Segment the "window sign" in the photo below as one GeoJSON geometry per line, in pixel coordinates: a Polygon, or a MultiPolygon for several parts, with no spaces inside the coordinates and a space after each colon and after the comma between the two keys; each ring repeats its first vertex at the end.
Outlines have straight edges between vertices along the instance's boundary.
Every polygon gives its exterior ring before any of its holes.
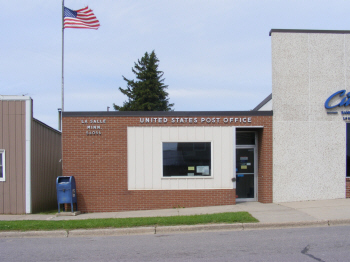
{"type": "Polygon", "coordinates": [[[196,177],[211,176],[211,142],[163,142],[163,177],[182,176],[192,177],[196,177]]]}
{"type": "Polygon", "coordinates": [[[203,175],[210,175],[210,171],[209,166],[197,166],[196,172],[199,173],[201,173],[203,175]]]}

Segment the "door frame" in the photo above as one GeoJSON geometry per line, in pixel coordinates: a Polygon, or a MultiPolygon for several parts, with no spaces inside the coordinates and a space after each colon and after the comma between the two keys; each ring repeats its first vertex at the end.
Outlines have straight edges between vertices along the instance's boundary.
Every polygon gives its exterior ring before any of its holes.
{"type": "MultiPolygon", "coordinates": [[[[258,197],[258,147],[258,132],[256,131],[238,131],[236,128],[236,133],[254,133],[255,135],[255,144],[253,145],[237,145],[235,140],[235,152],[234,167],[235,177],[237,180],[236,166],[237,160],[236,149],[254,149],[254,198],[236,198],[236,202],[246,202],[250,201],[254,202],[257,201],[258,197]]],[[[237,188],[237,181],[236,183],[236,190],[237,188]]],[[[236,135],[235,133],[235,137],[236,139],[236,135]]]]}

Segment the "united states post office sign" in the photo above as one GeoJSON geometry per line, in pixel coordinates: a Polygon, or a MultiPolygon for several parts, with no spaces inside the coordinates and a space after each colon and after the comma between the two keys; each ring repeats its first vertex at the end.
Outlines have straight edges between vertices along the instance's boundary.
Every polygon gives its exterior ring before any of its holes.
{"type": "Polygon", "coordinates": [[[251,117],[236,117],[231,118],[211,117],[204,118],[200,117],[174,117],[170,118],[166,117],[147,117],[145,118],[140,118],[140,123],[143,124],[161,123],[164,124],[170,123],[174,124],[178,123],[189,124],[196,124],[198,123],[211,124],[226,123],[224,124],[235,123],[251,123],[252,121],[251,117]]]}

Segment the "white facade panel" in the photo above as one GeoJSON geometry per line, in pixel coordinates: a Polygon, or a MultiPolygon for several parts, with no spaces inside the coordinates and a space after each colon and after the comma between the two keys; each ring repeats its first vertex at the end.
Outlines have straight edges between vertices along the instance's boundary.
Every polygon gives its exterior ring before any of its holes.
{"type": "Polygon", "coordinates": [[[328,115],[324,105],[328,97],[337,91],[345,89],[349,92],[348,79],[350,65],[347,61],[350,56],[350,39],[348,35],[340,34],[300,33],[287,33],[272,33],[273,113],[273,202],[280,202],[345,198],[346,138],[346,123],[343,119],[340,111],[345,109],[339,107],[330,111],[337,111],[337,114],[328,115]]]}
{"type": "MultiPolygon", "coordinates": [[[[134,160],[137,161],[137,165],[135,165],[135,174],[131,174],[136,177],[135,178],[135,183],[133,186],[136,188],[144,188],[145,186],[145,177],[144,173],[151,171],[149,170],[145,170],[144,165],[145,160],[144,157],[145,156],[144,151],[144,141],[143,130],[137,129],[135,129],[135,156],[134,160]]],[[[128,153],[128,158],[131,157],[128,153]]],[[[131,165],[134,163],[130,163],[131,165]]],[[[128,185],[131,186],[133,185],[128,185]]]]}
{"type": "Polygon", "coordinates": [[[221,151],[222,155],[220,164],[222,168],[221,171],[220,180],[221,178],[221,184],[232,183],[232,177],[235,176],[236,172],[235,173],[236,165],[236,150],[235,145],[232,151],[232,145],[236,143],[232,142],[235,141],[235,129],[224,129],[222,130],[221,143],[221,151]],[[226,141],[222,139],[225,139],[227,137],[231,137],[232,141],[231,144],[224,142],[226,141]],[[232,165],[223,165],[224,162],[232,163],[232,165]]]}
{"type": "Polygon", "coordinates": [[[127,133],[128,137],[128,190],[166,190],[189,189],[230,189],[235,186],[231,180],[233,176],[235,147],[234,142],[234,127],[128,127],[127,133]],[[212,156],[212,176],[208,177],[163,177],[162,154],[162,142],[211,142],[212,156]]]}
{"type": "MultiPolygon", "coordinates": [[[[219,129],[214,129],[216,130],[211,130],[212,132],[212,136],[217,138],[215,142],[212,143],[212,148],[215,153],[215,157],[216,156],[213,160],[213,168],[214,166],[216,172],[214,174],[215,178],[214,185],[212,185],[216,188],[220,188],[220,187],[222,183],[222,179],[221,177],[223,173],[223,166],[221,166],[221,162],[222,162],[224,156],[222,154],[222,146],[223,146],[221,138],[221,130],[219,129]]],[[[232,162],[234,161],[229,161],[232,162]]]]}
{"type": "MultiPolygon", "coordinates": [[[[162,151],[161,145],[161,141],[162,141],[161,137],[161,133],[162,129],[159,127],[153,127],[152,130],[152,140],[155,145],[157,145],[157,147],[152,149],[152,158],[151,163],[152,161],[152,167],[157,166],[159,161],[158,159],[162,158],[162,154],[161,149],[162,151]]],[[[162,188],[162,184],[160,179],[159,178],[162,174],[162,170],[158,168],[152,170],[152,188],[156,189],[160,189],[162,188]]]]}
{"type": "Polygon", "coordinates": [[[147,178],[149,179],[144,179],[144,187],[147,188],[153,188],[153,176],[155,176],[153,169],[154,164],[153,161],[153,154],[155,150],[156,152],[156,148],[153,148],[153,133],[156,131],[152,128],[146,128],[143,133],[143,137],[148,139],[143,139],[143,146],[144,166],[144,174],[146,173],[151,175],[147,178]]]}

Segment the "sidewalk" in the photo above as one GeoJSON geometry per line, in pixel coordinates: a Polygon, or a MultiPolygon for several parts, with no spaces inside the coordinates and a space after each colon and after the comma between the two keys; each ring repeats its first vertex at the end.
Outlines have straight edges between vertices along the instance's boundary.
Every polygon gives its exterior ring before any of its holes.
{"type": "MultiPolygon", "coordinates": [[[[93,235],[116,235],[146,233],[172,232],[208,230],[234,230],[274,228],[310,226],[325,226],[341,224],[350,225],[350,199],[337,199],[335,200],[303,201],[298,202],[280,203],[264,204],[257,202],[249,202],[237,203],[236,205],[189,208],[136,211],[100,213],[88,213],[75,216],[68,216],[46,215],[33,214],[25,215],[0,215],[0,220],[75,220],[88,219],[111,218],[142,217],[170,216],[185,215],[205,214],[246,211],[259,220],[259,223],[239,224],[220,224],[191,226],[159,227],[157,230],[153,227],[142,230],[129,228],[130,229],[76,230],[72,230],[69,234],[80,231],[80,235],[92,234],[93,235]]],[[[0,232],[0,237],[13,236],[13,234],[4,234],[7,232],[0,232]]],[[[22,232],[22,236],[32,236],[30,232],[22,232]]],[[[62,231],[65,236],[68,236],[68,232],[62,231]]],[[[50,235],[54,236],[53,231],[50,235]]],[[[16,234],[21,234],[17,231],[16,234]]]]}

